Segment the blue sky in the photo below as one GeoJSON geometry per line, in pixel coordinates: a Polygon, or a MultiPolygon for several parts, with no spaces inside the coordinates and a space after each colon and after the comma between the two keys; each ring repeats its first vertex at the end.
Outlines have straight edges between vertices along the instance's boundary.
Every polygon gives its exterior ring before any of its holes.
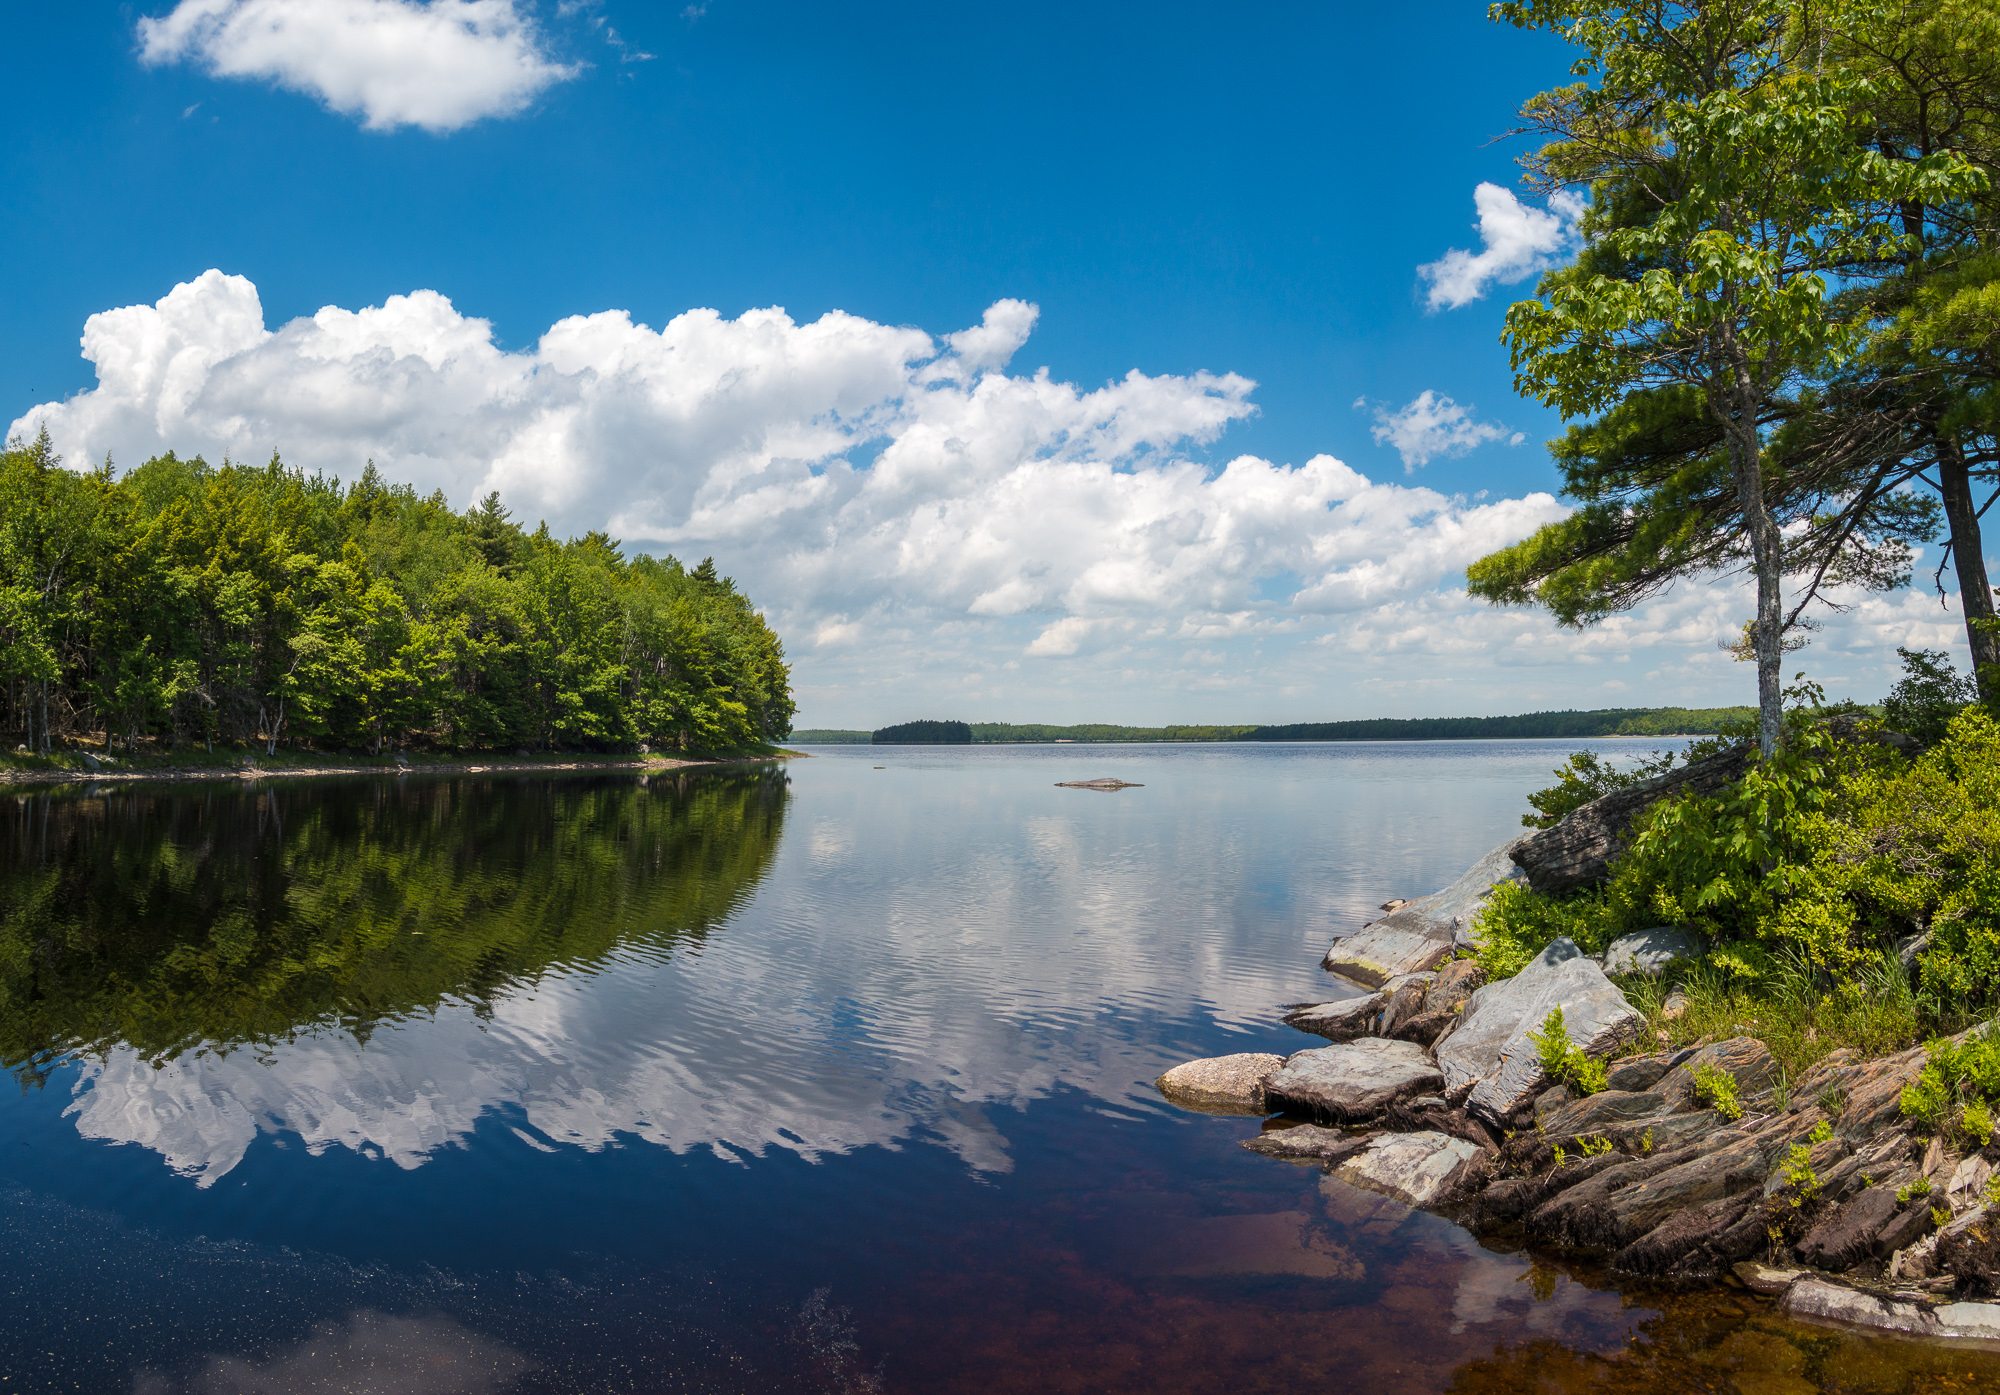
{"type": "Polygon", "coordinates": [[[1710,657],[1738,602],[1730,588],[1617,636],[1578,643],[1528,616],[1497,618],[1454,597],[1465,560],[1553,515],[1549,413],[1513,397],[1498,326],[1532,277],[1439,310],[1418,268],[1481,243],[1474,188],[1514,183],[1516,146],[1499,139],[1520,99],[1566,78],[1561,45],[1486,22],[1482,6],[868,6],[420,0],[313,0],[336,40],[303,31],[301,0],[154,0],[153,4],[22,7],[1,190],[8,336],[0,345],[0,418],[51,423],[66,451],[134,463],[155,448],[266,453],[349,474],[368,455],[464,504],[486,484],[571,529],[611,522],[651,547],[711,551],[769,607],[794,656],[806,722],[870,724],[929,712],[1035,720],[1265,719],[1739,699],[1748,673],[1710,657]],[[76,349],[91,315],[159,303],[188,282],[181,309],[101,320],[98,356],[165,354],[118,397],[76,349]],[[1036,510],[1144,542],[1076,566],[1035,548],[1036,510]],[[683,387],[699,340],[710,404],[761,372],[772,385],[712,421],[696,406],[640,421],[683,387]],[[521,377],[629,384],[617,402],[584,396],[507,417],[521,377]],[[701,307],[720,317],[657,341],[600,318],[554,358],[544,336],[566,318],[620,311],[654,331],[701,307]],[[869,474],[885,446],[918,456],[930,441],[983,460],[968,473],[916,459],[869,474]],[[326,308],[384,313],[267,341],[229,316],[273,330],[326,308]],[[1378,441],[1380,416],[1427,402],[1432,433],[1378,441]],[[1000,350],[945,339],[1009,300],[1039,307],[987,322],[1000,350]],[[835,363],[803,329],[833,310],[854,318],[835,363]],[[1015,386],[1013,416],[980,406],[980,372],[1015,386]],[[1269,464],[1234,496],[1212,486],[1243,455],[1269,464]],[[1361,487],[1299,470],[1326,454],[1367,479],[1361,487]],[[949,378],[949,422],[907,405],[949,378]],[[926,509],[960,519],[958,538],[911,531],[926,509]],[[979,531],[1005,498],[1026,511],[1014,530],[979,531]],[[778,305],[792,327],[745,329],[739,316],[778,305]],[[1135,369],[1163,386],[1091,398],[1135,369]],[[1254,379],[1255,390],[1199,386],[1197,371],[1254,379]],[[1276,515],[1243,502],[1291,489],[1276,515]],[[1074,400],[1032,388],[1041,366],[1074,400]]]}

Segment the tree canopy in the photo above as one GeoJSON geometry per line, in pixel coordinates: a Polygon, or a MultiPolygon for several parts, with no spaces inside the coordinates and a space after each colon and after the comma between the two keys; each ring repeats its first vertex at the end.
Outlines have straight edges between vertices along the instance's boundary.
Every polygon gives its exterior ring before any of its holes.
{"type": "Polygon", "coordinates": [[[161,455],[124,474],[64,469],[44,437],[0,452],[0,711],[9,740],[42,752],[78,736],[127,745],[250,742],[378,751],[414,744],[447,748],[630,749],[639,743],[709,751],[771,742],[789,733],[794,707],[782,645],[763,617],[709,559],[690,571],[672,557],[626,556],[619,542],[598,531],[565,541],[517,525],[494,493],[465,514],[367,467],[351,485],[271,461],[262,468],[161,455]]]}

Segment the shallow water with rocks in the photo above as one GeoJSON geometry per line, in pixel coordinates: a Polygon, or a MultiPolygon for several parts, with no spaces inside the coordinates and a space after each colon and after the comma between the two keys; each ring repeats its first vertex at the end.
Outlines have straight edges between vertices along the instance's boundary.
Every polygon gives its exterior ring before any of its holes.
{"type": "MultiPolygon", "coordinates": [[[[1302,1162],[1244,1151],[1258,1120],[1175,1109],[1150,1085],[1166,1068],[1194,1058],[1322,1045],[1281,1022],[1284,1006],[1329,997],[1320,955],[1385,900],[1436,889],[1505,837],[1571,741],[1217,747],[821,748],[812,760],[695,775],[531,775],[16,791],[0,807],[0,1058],[21,1086],[0,1103],[0,1268],[15,1302],[0,1338],[0,1388],[129,1391],[423,1390],[1246,1391],[1307,1389],[1853,1391],[2000,1390],[2000,1357],[1980,1347],[1868,1337],[1789,1322],[1755,1292],[1620,1285],[1596,1267],[1512,1251],[1302,1162]],[[1105,777],[1139,788],[1058,788],[1105,777]]],[[[1674,742],[1591,742],[1632,755],[1674,742]]]]}

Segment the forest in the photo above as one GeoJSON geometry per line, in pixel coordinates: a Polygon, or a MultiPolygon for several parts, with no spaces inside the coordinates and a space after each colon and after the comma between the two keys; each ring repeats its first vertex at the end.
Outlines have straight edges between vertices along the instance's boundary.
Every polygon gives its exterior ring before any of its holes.
{"type": "Polygon", "coordinates": [[[544,525],[527,532],[493,494],[461,514],[442,496],[385,480],[370,461],[352,483],[286,466],[276,455],[263,467],[162,455],[125,472],[66,469],[44,436],[0,451],[0,728],[9,749],[42,755],[77,741],[127,753],[255,744],[265,752],[519,749],[720,751],[768,744],[789,734],[795,708],[782,643],[745,595],[707,559],[690,570],[672,557],[630,556],[600,531],[558,542],[544,525]]]}

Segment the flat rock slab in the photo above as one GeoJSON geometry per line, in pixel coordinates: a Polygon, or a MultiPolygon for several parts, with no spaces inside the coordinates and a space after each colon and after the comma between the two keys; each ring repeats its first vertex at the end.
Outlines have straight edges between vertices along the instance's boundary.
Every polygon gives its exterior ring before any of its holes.
{"type": "Polygon", "coordinates": [[[1936,1305],[1891,1297],[1809,1276],[1799,1279],[1786,1290],[1779,1306],[1789,1316],[1803,1320],[1927,1337],[2000,1342],[2000,1304],[1985,1302],[1951,1302],[1936,1305]]]}
{"type": "Polygon", "coordinates": [[[1286,1025],[1338,1042],[1347,1042],[1363,1036],[1374,1035],[1379,1016],[1389,997],[1387,993],[1378,992],[1327,1003],[1305,1005],[1291,1009],[1282,1019],[1286,1025]]]}
{"type": "Polygon", "coordinates": [[[1110,778],[1100,778],[1086,781],[1056,782],[1055,787],[1085,789],[1110,792],[1131,788],[1142,788],[1142,784],[1110,778]]]}
{"type": "Polygon", "coordinates": [[[1305,1124],[1278,1129],[1272,1129],[1241,1143],[1245,1149],[1270,1157],[1323,1160],[1345,1157],[1366,1147],[1371,1139],[1310,1124],[1305,1124]]]}
{"type": "Polygon", "coordinates": [[[1467,1141],[1434,1132],[1381,1135],[1339,1163],[1333,1174],[1345,1181],[1392,1198],[1412,1207],[1423,1207],[1448,1190],[1466,1165],[1482,1151],[1467,1141]]]}
{"type": "Polygon", "coordinates": [[[1490,851],[1447,888],[1399,904],[1397,909],[1372,925],[1470,948],[1476,943],[1474,924],[1487,896],[1499,883],[1525,881],[1525,875],[1515,863],[1512,854],[1530,835],[1522,835],[1490,851]]]}
{"type": "Polygon", "coordinates": [[[1454,950],[1451,941],[1430,938],[1413,930],[1397,929],[1380,922],[1332,944],[1323,959],[1322,968],[1364,988],[1378,989],[1394,978],[1433,970],[1450,958],[1454,950]]]}
{"type": "Polygon", "coordinates": [[[1448,1097],[1465,1099],[1469,1111],[1499,1127],[1537,1092],[1544,1079],[1536,1045],[1528,1039],[1560,1005],[1571,1041],[1587,1054],[1601,1057],[1644,1029],[1644,1019],[1572,941],[1558,938],[1516,976],[1478,989],[1464,1009],[1461,1025],[1439,1045],[1438,1058],[1448,1097]]]}
{"type": "Polygon", "coordinates": [[[1264,1080],[1266,1102],[1271,1108],[1292,1110],[1339,1123],[1356,1123],[1370,1121],[1401,1099],[1438,1090],[1444,1079],[1423,1048],[1406,1042],[1367,1038],[1353,1042],[1304,1051],[1293,1056],[1264,1080]]]}
{"type": "Polygon", "coordinates": [[[1662,926],[1622,935],[1610,944],[1602,960],[1605,973],[1642,973],[1656,976],[1674,962],[1697,958],[1703,953],[1703,944],[1695,935],[1671,926],[1662,926]]]}
{"type": "Polygon", "coordinates": [[[1284,1065],[1284,1058],[1264,1053],[1243,1053],[1189,1062],[1167,1071],[1154,1084],[1166,1099],[1183,1108],[1204,1113],[1245,1116],[1266,1114],[1263,1078],[1284,1065]]]}

